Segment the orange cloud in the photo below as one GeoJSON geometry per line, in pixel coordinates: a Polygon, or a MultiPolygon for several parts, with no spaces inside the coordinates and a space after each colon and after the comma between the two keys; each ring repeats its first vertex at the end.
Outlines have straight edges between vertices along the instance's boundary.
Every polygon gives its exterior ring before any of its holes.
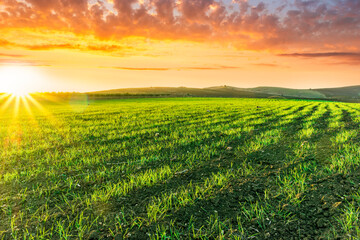
{"type": "MultiPolygon", "coordinates": [[[[288,0],[286,5],[280,0],[277,8],[263,1],[252,7],[250,1],[234,0],[230,3],[214,0],[146,0],[140,2],[136,0],[99,0],[95,2],[87,0],[1,0],[0,17],[0,29],[31,29],[35,31],[51,31],[57,31],[73,33],[78,36],[93,36],[99,39],[117,41],[127,37],[135,36],[144,38],[164,40],[181,40],[205,42],[214,42],[230,44],[239,48],[252,50],[269,49],[285,50],[289,49],[326,50],[331,45],[341,52],[351,49],[360,50],[360,2],[356,0],[334,0],[330,2],[323,0],[314,1],[294,0],[288,0]]],[[[50,43],[51,38],[48,43],[29,48],[33,49],[76,48],[82,49],[83,46],[70,44],[66,42],[50,43]]],[[[10,46],[14,44],[5,37],[0,42],[1,46],[10,46]]],[[[114,48],[110,47],[89,47],[93,50],[101,50],[110,51],[114,48]]]]}
{"type": "Polygon", "coordinates": [[[262,67],[284,67],[282,65],[269,63],[256,63],[258,64],[253,64],[251,65],[262,67]]]}
{"type": "MultiPolygon", "coordinates": [[[[213,67],[179,67],[175,68],[167,67],[145,67],[147,68],[141,67],[142,68],[136,67],[112,67],[110,68],[124,70],[143,71],[164,71],[175,70],[179,71],[184,70],[214,70],[233,69],[240,69],[240,67],[228,66],[215,66],[213,67]]],[[[99,67],[102,68],[104,67],[99,67]]]]}
{"type": "Polygon", "coordinates": [[[0,53],[0,57],[7,57],[20,58],[25,57],[25,55],[19,54],[14,54],[0,53]]]}
{"type": "Polygon", "coordinates": [[[283,54],[279,54],[279,56],[286,57],[290,57],[311,58],[328,58],[338,60],[340,59],[340,63],[339,61],[335,62],[338,64],[345,64],[356,65],[360,64],[360,52],[321,52],[319,53],[295,53],[283,54]]]}

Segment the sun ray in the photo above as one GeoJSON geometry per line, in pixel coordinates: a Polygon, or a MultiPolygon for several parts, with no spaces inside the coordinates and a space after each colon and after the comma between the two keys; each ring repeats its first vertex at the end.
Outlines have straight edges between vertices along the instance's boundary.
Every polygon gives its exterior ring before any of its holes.
{"type": "Polygon", "coordinates": [[[10,109],[9,110],[8,114],[9,114],[8,122],[6,127],[7,131],[7,137],[3,140],[5,140],[5,146],[8,147],[16,147],[16,148],[20,147],[21,142],[22,130],[20,123],[19,117],[20,105],[20,98],[15,96],[16,95],[11,95],[3,107],[3,111],[10,109]]]}
{"type": "Polygon", "coordinates": [[[0,101],[1,101],[9,97],[11,95],[7,93],[3,93],[0,97],[0,101]]]}
{"type": "Polygon", "coordinates": [[[20,96],[16,96],[15,94],[15,105],[13,110],[14,118],[17,118],[19,116],[20,106],[20,96]]]}
{"type": "Polygon", "coordinates": [[[28,95],[27,98],[33,105],[41,111],[45,113],[48,111],[35,99],[30,95],[28,95]]]}
{"type": "Polygon", "coordinates": [[[27,97],[23,96],[21,97],[20,97],[22,105],[26,107],[25,108],[27,112],[30,116],[33,116],[33,114],[31,110],[31,108],[28,102],[27,97]]]}
{"type": "Polygon", "coordinates": [[[42,132],[42,128],[40,126],[39,120],[40,119],[36,118],[36,113],[34,113],[33,108],[30,104],[29,101],[28,97],[22,97],[22,103],[26,110],[29,121],[28,121],[31,126],[32,135],[33,134],[38,134],[42,132]]]}
{"type": "Polygon", "coordinates": [[[15,96],[13,95],[8,95],[8,98],[2,106],[1,109],[1,113],[2,113],[8,109],[8,108],[15,98],[15,96]]]}
{"type": "Polygon", "coordinates": [[[22,96],[21,99],[22,104],[25,108],[28,116],[29,116],[31,122],[38,127],[38,124],[36,120],[35,119],[34,113],[33,113],[30,105],[28,99],[28,97],[24,96],[22,96]]]}
{"type": "Polygon", "coordinates": [[[63,99],[53,94],[49,93],[40,93],[35,95],[42,100],[44,100],[49,101],[53,103],[58,103],[62,101],[63,101],[63,99]]]}
{"type": "Polygon", "coordinates": [[[28,94],[21,96],[17,96],[13,94],[8,94],[8,97],[1,107],[1,112],[7,111],[8,116],[9,116],[7,121],[3,126],[7,131],[4,139],[3,146],[5,147],[16,148],[21,147],[23,132],[31,129],[31,132],[35,133],[41,131],[41,129],[33,111],[34,108],[39,109],[39,112],[44,114],[48,120],[53,126],[56,121],[57,124],[56,118],[51,115],[43,106],[32,97],[28,94]]]}
{"type": "Polygon", "coordinates": [[[27,94],[20,96],[13,94],[7,94],[7,100],[4,96],[5,101],[0,106],[0,114],[8,110],[12,113],[12,121],[14,124],[19,117],[23,109],[27,113],[32,123],[38,125],[34,116],[33,110],[36,109],[43,114],[50,123],[55,127],[60,129],[64,124],[57,119],[51,112],[40,104],[33,96],[37,96],[40,97],[40,101],[44,101],[48,100],[52,102],[58,102],[61,100],[54,97],[48,97],[48,94],[27,94]]]}
{"type": "Polygon", "coordinates": [[[57,128],[60,129],[64,124],[60,122],[57,118],[53,116],[53,114],[43,107],[35,98],[30,95],[29,94],[26,98],[38,109],[42,112],[51,124],[57,128]]]}

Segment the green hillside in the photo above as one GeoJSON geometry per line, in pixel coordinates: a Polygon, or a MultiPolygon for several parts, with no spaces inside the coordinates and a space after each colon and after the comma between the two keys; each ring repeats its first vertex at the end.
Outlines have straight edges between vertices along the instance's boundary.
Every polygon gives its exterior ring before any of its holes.
{"type": "Polygon", "coordinates": [[[228,97],[251,98],[266,98],[271,96],[270,94],[258,92],[249,91],[249,90],[231,87],[226,86],[222,86],[222,87],[202,88],[173,87],[160,87],[138,88],[133,88],[117,89],[105,91],[92,92],[88,94],[109,95],[107,94],[128,96],[135,95],[150,95],[156,96],[156,95],[172,97],[183,97],[187,96],[198,97],[228,97]]]}
{"type": "Polygon", "coordinates": [[[130,88],[117,89],[87,93],[94,97],[106,97],[110,98],[115,97],[136,97],[140,96],[157,97],[226,97],[249,98],[271,98],[275,97],[288,98],[313,99],[345,100],[348,101],[360,101],[360,86],[355,86],[339,88],[315,89],[296,89],[273,87],[240,88],[225,85],[223,86],[218,86],[206,88],[169,87],[130,88]]]}
{"type": "Polygon", "coordinates": [[[355,98],[360,99],[360,85],[356,86],[354,86],[338,88],[331,88],[317,89],[317,91],[325,95],[329,98],[345,98],[343,97],[350,98],[355,98]]]}
{"type": "Polygon", "coordinates": [[[280,95],[286,97],[305,98],[310,98],[323,99],[328,97],[326,95],[315,90],[294,89],[285,88],[269,87],[258,87],[256,88],[248,89],[251,90],[251,91],[265,93],[273,95],[280,95]]]}

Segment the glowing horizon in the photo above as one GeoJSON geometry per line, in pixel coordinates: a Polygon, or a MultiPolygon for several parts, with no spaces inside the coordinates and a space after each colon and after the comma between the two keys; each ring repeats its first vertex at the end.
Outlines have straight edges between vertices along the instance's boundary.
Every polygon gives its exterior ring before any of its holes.
{"type": "Polygon", "coordinates": [[[198,88],[223,85],[247,88],[261,86],[270,86],[302,89],[313,88],[325,88],[360,85],[360,2],[355,0],[308,1],[298,0],[277,0],[270,3],[258,0],[113,0],[85,0],[75,1],[53,0],[46,1],[34,0],[0,0],[0,91],[20,95],[32,92],[84,92],[124,88],[147,87],[177,87],[181,86],[198,88]],[[12,73],[5,69],[15,69],[12,73]]]}

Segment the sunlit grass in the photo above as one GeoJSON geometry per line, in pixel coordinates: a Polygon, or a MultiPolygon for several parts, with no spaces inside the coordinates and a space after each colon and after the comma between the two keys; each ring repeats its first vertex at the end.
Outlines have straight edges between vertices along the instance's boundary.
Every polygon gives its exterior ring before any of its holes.
{"type": "MultiPolygon", "coordinates": [[[[285,228],[299,220],[297,213],[314,193],[314,182],[337,174],[350,175],[359,164],[358,158],[359,148],[357,140],[356,110],[351,110],[353,105],[348,104],[301,101],[238,99],[148,99],[96,101],[76,108],[67,102],[44,101],[42,96],[31,95],[21,98],[8,96],[1,99],[0,134],[0,238],[35,239],[143,238],[158,239],[202,238],[207,239],[242,239],[255,238],[264,239],[273,229],[274,223],[281,223],[285,228]],[[348,117],[342,110],[350,112],[348,117]]],[[[337,215],[338,222],[346,232],[354,234],[353,227],[347,231],[344,226],[355,226],[356,208],[348,211],[340,205],[337,215]],[[346,218],[352,219],[351,224],[343,223],[346,218]]],[[[296,235],[300,240],[305,236],[296,235]]]]}

